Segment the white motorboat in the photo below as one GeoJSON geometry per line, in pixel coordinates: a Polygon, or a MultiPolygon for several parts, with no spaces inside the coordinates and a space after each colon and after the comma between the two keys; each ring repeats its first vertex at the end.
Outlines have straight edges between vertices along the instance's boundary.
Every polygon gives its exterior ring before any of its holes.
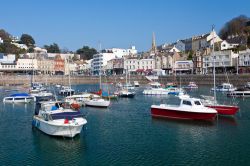
{"type": "Polygon", "coordinates": [[[229,97],[233,97],[246,98],[250,97],[250,88],[245,87],[243,88],[239,88],[232,92],[230,92],[226,95],[229,97]]]}
{"type": "Polygon", "coordinates": [[[198,85],[194,82],[189,82],[189,84],[188,85],[183,87],[183,88],[190,89],[198,89],[198,85]]]}
{"type": "Polygon", "coordinates": [[[126,89],[130,90],[134,90],[135,88],[131,83],[127,83],[123,85],[123,88],[126,89]]]}
{"type": "Polygon", "coordinates": [[[138,81],[134,81],[134,87],[139,87],[140,85],[138,81]]]}
{"type": "Polygon", "coordinates": [[[216,86],[216,88],[212,88],[211,90],[214,91],[214,89],[217,91],[224,92],[231,92],[236,90],[236,89],[232,84],[228,83],[223,83],[223,84],[216,86]]]}
{"type": "Polygon", "coordinates": [[[101,107],[105,108],[109,106],[110,104],[110,102],[111,101],[100,98],[95,98],[91,99],[85,102],[86,107],[87,106],[96,107],[101,107]]]}
{"type": "Polygon", "coordinates": [[[34,93],[29,94],[32,96],[33,96],[35,101],[38,101],[43,98],[49,98],[53,97],[53,93],[44,91],[40,91],[42,92],[34,93]]]}
{"type": "Polygon", "coordinates": [[[168,95],[169,91],[164,88],[163,88],[161,84],[157,82],[153,82],[149,83],[150,87],[144,90],[143,93],[145,95],[168,95]]]}
{"type": "Polygon", "coordinates": [[[127,89],[123,89],[118,92],[119,97],[129,98],[133,98],[135,96],[135,92],[131,91],[127,89]]]}
{"type": "Polygon", "coordinates": [[[81,94],[76,94],[71,96],[67,96],[65,99],[65,102],[67,102],[71,104],[74,103],[76,103],[82,106],[85,105],[85,102],[90,100],[94,98],[100,98],[100,96],[95,94],[89,93],[79,93],[81,94]]]}
{"type": "Polygon", "coordinates": [[[40,130],[45,133],[52,136],[75,137],[73,136],[75,136],[81,132],[83,127],[87,122],[87,120],[83,117],[81,113],[77,111],[75,111],[69,108],[64,108],[59,105],[62,105],[58,102],[52,101],[54,102],[47,102],[37,103],[35,111],[35,115],[33,117],[32,125],[40,130]]]}
{"type": "Polygon", "coordinates": [[[33,97],[26,93],[15,93],[17,94],[13,94],[8,97],[4,97],[3,100],[4,103],[28,103],[34,100],[34,97],[33,97]]]}
{"type": "Polygon", "coordinates": [[[179,105],[171,105],[167,104],[153,105],[151,107],[151,115],[154,117],[161,117],[179,119],[186,119],[205,120],[214,120],[217,114],[217,111],[214,109],[205,107],[199,99],[187,97],[180,97],[181,100],[179,105]]]}
{"type": "Polygon", "coordinates": [[[75,90],[70,87],[67,86],[63,86],[59,92],[59,94],[65,96],[69,96],[74,94],[75,90]]]}

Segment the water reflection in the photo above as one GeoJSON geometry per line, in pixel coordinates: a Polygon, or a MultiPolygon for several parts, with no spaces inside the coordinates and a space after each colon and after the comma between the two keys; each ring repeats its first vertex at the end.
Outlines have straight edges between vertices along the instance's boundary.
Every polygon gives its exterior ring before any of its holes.
{"type": "Polygon", "coordinates": [[[199,120],[187,120],[179,119],[163,118],[158,118],[152,117],[152,123],[164,125],[164,123],[169,124],[175,125],[179,125],[196,126],[214,126],[216,123],[216,121],[207,121],[203,120],[205,121],[199,120]]]}

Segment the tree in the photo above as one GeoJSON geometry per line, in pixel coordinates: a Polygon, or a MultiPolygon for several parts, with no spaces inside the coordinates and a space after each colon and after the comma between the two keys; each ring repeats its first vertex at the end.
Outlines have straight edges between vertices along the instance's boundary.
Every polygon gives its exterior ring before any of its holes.
{"type": "Polygon", "coordinates": [[[90,48],[87,46],[83,46],[83,47],[77,50],[76,53],[79,54],[80,54],[80,59],[88,60],[93,58],[93,55],[97,53],[96,49],[92,48],[90,48]]]}
{"type": "Polygon", "coordinates": [[[225,24],[223,28],[220,30],[219,35],[223,40],[227,39],[227,37],[231,35],[234,35],[239,34],[237,35],[244,34],[249,34],[250,32],[250,28],[246,26],[246,23],[250,20],[247,16],[241,15],[239,16],[235,18],[234,18],[225,24]]]}
{"type": "Polygon", "coordinates": [[[58,45],[55,43],[54,43],[50,45],[44,45],[44,47],[47,51],[49,53],[60,53],[60,49],[58,45]]]}
{"type": "Polygon", "coordinates": [[[5,42],[11,42],[10,34],[3,29],[0,29],[0,38],[5,42]]]}
{"type": "Polygon", "coordinates": [[[27,34],[22,34],[21,38],[20,39],[20,43],[23,44],[27,45],[29,47],[34,46],[35,42],[35,41],[32,36],[31,36],[27,34]]]}
{"type": "Polygon", "coordinates": [[[250,36],[248,36],[247,43],[249,49],[250,47],[250,36]]]}
{"type": "Polygon", "coordinates": [[[188,55],[187,60],[192,60],[193,58],[193,51],[190,51],[188,55]]]}
{"type": "Polygon", "coordinates": [[[10,43],[4,43],[0,45],[0,49],[2,53],[11,54],[22,54],[26,53],[26,50],[24,49],[19,48],[16,46],[10,43]]]}

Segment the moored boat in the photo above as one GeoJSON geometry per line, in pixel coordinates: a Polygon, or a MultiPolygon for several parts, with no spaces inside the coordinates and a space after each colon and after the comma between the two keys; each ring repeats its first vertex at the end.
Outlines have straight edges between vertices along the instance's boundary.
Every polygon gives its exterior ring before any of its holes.
{"type": "Polygon", "coordinates": [[[128,98],[133,98],[135,96],[135,92],[131,91],[127,89],[122,89],[124,90],[120,90],[119,93],[119,97],[128,98]]]}
{"type": "Polygon", "coordinates": [[[239,88],[234,91],[227,94],[227,97],[234,97],[245,98],[250,97],[250,88],[245,87],[243,88],[239,88]]]}
{"type": "Polygon", "coordinates": [[[139,87],[140,85],[138,81],[134,81],[134,87],[139,87]]]}
{"type": "Polygon", "coordinates": [[[3,100],[4,103],[28,103],[32,101],[34,101],[34,97],[33,97],[26,93],[15,93],[17,94],[13,94],[8,97],[4,97],[3,100]]]}
{"type": "Polygon", "coordinates": [[[45,102],[37,103],[36,105],[35,114],[33,117],[32,125],[48,135],[54,136],[73,137],[80,133],[83,127],[87,122],[87,121],[82,115],[79,111],[75,111],[71,109],[67,108],[60,107],[60,103],[56,102],[52,101],[54,102],[45,102]]]}
{"type": "Polygon", "coordinates": [[[215,109],[204,107],[200,100],[200,99],[193,98],[187,97],[182,97],[179,105],[171,105],[167,104],[153,105],[151,107],[151,115],[154,117],[172,118],[175,119],[184,119],[203,120],[214,120],[217,114],[217,112],[215,109]]]}
{"type": "Polygon", "coordinates": [[[189,82],[189,84],[188,85],[183,87],[183,88],[190,89],[198,89],[198,85],[194,82],[189,82]]]}
{"type": "Polygon", "coordinates": [[[108,100],[107,100],[100,98],[94,98],[92,99],[91,99],[85,102],[86,107],[87,106],[94,107],[101,107],[106,108],[110,105],[110,101],[108,100]]]}
{"type": "Polygon", "coordinates": [[[211,89],[213,92],[215,88],[216,91],[223,92],[231,92],[236,90],[236,89],[232,84],[228,83],[224,83],[220,85],[219,85],[214,88],[211,89]]]}

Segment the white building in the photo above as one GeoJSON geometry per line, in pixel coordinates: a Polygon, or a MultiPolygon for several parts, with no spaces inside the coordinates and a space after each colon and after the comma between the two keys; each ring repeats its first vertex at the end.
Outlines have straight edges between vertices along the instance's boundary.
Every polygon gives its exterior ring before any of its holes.
{"type": "Polygon", "coordinates": [[[0,63],[3,63],[1,62],[6,63],[13,63],[14,62],[16,58],[15,54],[9,54],[5,55],[1,53],[0,56],[0,63]]]}
{"type": "Polygon", "coordinates": [[[100,53],[98,54],[93,55],[93,59],[91,64],[92,72],[94,75],[98,75],[100,71],[100,68],[103,72],[106,67],[108,61],[117,57],[116,56],[114,53],[100,53]]]}
{"type": "Polygon", "coordinates": [[[190,60],[186,60],[188,61],[175,61],[173,70],[175,71],[173,72],[178,72],[183,73],[181,72],[186,73],[193,73],[193,62],[190,60]]]}
{"type": "Polygon", "coordinates": [[[171,53],[175,52],[179,53],[181,51],[177,48],[176,47],[174,44],[173,48],[172,48],[168,51],[171,53]]]}
{"type": "Polygon", "coordinates": [[[25,44],[21,44],[12,42],[11,44],[12,44],[21,49],[29,50],[28,49],[28,48],[25,44]]]}
{"type": "Polygon", "coordinates": [[[221,68],[234,67],[236,66],[236,62],[238,57],[238,54],[235,53],[231,50],[225,50],[223,51],[216,51],[212,54],[209,54],[205,56],[203,56],[203,73],[207,73],[207,71],[210,67],[210,69],[214,67],[214,63],[215,64],[215,68],[221,68]],[[215,56],[215,60],[214,58],[215,56]]]}
{"type": "Polygon", "coordinates": [[[239,44],[235,44],[229,43],[225,40],[221,42],[221,50],[224,50],[236,48],[239,44]]]}
{"type": "Polygon", "coordinates": [[[155,69],[155,59],[125,59],[124,62],[124,69],[128,71],[133,71],[142,70],[140,71],[147,70],[151,70],[155,69]]]}
{"type": "Polygon", "coordinates": [[[47,53],[47,50],[39,47],[34,47],[34,52],[43,53],[47,53]]]}
{"type": "Polygon", "coordinates": [[[239,54],[239,63],[238,61],[239,65],[240,66],[245,66],[243,67],[248,66],[249,68],[250,64],[250,49],[246,49],[248,50],[240,51],[239,54]]]}
{"type": "Polygon", "coordinates": [[[36,59],[19,59],[17,60],[19,61],[10,63],[4,62],[0,63],[0,71],[27,71],[25,72],[30,71],[37,70],[38,68],[38,64],[36,59]]]}
{"type": "Polygon", "coordinates": [[[28,70],[26,71],[30,70],[30,71],[34,69],[35,70],[39,69],[38,68],[38,66],[37,59],[18,59],[17,64],[17,69],[20,70],[28,70]]]}
{"type": "Polygon", "coordinates": [[[4,43],[3,42],[2,38],[0,36],[0,44],[4,43]]]}
{"type": "Polygon", "coordinates": [[[47,53],[48,58],[54,58],[58,55],[60,55],[62,59],[70,59],[74,57],[74,54],[66,53],[47,53]]]}
{"type": "Polygon", "coordinates": [[[137,49],[136,51],[135,46],[133,46],[129,49],[114,48],[109,49],[105,49],[105,53],[111,53],[115,54],[116,58],[121,58],[129,55],[133,55],[137,54],[137,49]]]}

